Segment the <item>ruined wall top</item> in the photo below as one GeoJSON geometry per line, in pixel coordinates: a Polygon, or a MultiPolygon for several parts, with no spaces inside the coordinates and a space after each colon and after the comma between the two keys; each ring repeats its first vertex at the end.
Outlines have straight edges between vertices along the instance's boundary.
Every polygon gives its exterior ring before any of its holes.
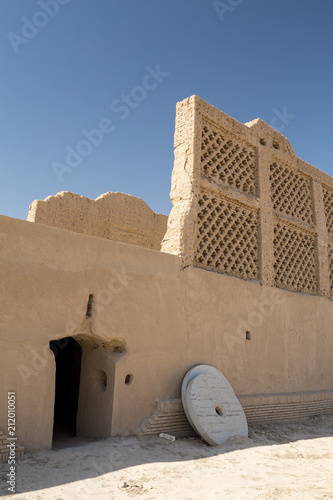
{"type": "Polygon", "coordinates": [[[153,212],[142,199],[126,194],[108,192],[100,196],[95,200],[69,192],[61,192],[54,196],[50,196],[43,200],[35,200],[30,206],[27,220],[88,235],[148,248],[160,251],[161,242],[167,227],[167,216],[153,212]]]}
{"type": "Polygon", "coordinates": [[[175,161],[172,177],[171,198],[173,206],[168,223],[168,229],[162,244],[162,251],[180,255],[184,266],[193,266],[298,292],[323,295],[333,299],[333,179],[329,176],[297,157],[287,138],[259,119],[243,124],[230,117],[195,95],[177,104],[175,140],[175,161]]]}

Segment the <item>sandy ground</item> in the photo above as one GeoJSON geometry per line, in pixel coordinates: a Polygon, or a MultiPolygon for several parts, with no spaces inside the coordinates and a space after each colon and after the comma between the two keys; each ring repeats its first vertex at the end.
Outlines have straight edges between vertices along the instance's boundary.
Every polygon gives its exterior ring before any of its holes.
{"type": "Polygon", "coordinates": [[[1,492],[4,498],[27,499],[54,499],[58,500],[77,499],[130,499],[136,497],[143,500],[154,499],[186,500],[222,498],[235,499],[333,499],[333,415],[312,418],[300,424],[276,425],[250,427],[249,438],[232,438],[222,446],[210,447],[199,439],[181,439],[171,442],[157,437],[141,438],[112,438],[108,440],[89,442],[76,438],[69,448],[28,453],[17,462],[17,493],[8,495],[5,476],[8,470],[8,464],[1,464],[0,474],[1,492]]]}

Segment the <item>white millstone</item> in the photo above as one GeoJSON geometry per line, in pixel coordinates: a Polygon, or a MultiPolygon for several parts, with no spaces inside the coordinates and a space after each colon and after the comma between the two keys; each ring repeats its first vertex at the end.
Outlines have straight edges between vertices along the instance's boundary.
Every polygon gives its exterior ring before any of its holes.
{"type": "Polygon", "coordinates": [[[231,437],[236,436],[248,437],[248,428],[245,414],[237,398],[232,390],[230,390],[230,383],[225,384],[220,377],[209,374],[200,374],[190,380],[186,390],[186,405],[195,429],[208,444],[213,445],[221,445],[231,437]]]}
{"type": "Polygon", "coordinates": [[[233,390],[227,379],[223,376],[221,372],[215,368],[209,365],[197,365],[190,369],[186,374],[183,380],[182,385],[181,394],[182,402],[186,416],[193,428],[196,430],[190,414],[187,407],[186,394],[186,390],[189,383],[195,377],[200,374],[204,374],[213,375],[217,377],[220,377],[222,382],[225,386],[229,386],[229,388],[233,393],[233,390]]]}

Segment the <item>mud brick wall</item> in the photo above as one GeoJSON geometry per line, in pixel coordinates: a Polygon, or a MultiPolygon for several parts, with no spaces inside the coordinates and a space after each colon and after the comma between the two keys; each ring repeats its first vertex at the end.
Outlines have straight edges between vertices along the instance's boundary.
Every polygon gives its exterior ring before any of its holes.
{"type": "Polygon", "coordinates": [[[168,228],[162,244],[162,251],[179,255],[182,259],[183,267],[192,266],[298,292],[324,296],[333,299],[333,181],[331,177],[297,157],[287,138],[259,119],[243,124],[235,120],[196,96],[192,96],[177,104],[175,140],[175,160],[172,178],[171,197],[173,208],[169,217],[168,228]]]}
{"type": "Polygon", "coordinates": [[[160,250],[162,240],[167,228],[167,216],[153,212],[142,199],[127,194],[108,192],[100,196],[95,200],[69,192],[60,192],[54,196],[50,196],[44,200],[35,200],[30,206],[27,220],[79,233],[156,250],[160,250]]]}

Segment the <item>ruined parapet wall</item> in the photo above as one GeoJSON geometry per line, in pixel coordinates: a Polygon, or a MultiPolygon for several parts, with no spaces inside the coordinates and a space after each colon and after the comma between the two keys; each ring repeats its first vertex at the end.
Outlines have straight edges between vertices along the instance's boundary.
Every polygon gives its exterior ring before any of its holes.
{"type": "Polygon", "coordinates": [[[30,206],[27,220],[83,234],[135,245],[160,251],[161,242],[167,228],[167,216],[153,212],[142,199],[121,193],[108,192],[100,196],[95,200],[91,199],[68,192],[61,192],[54,196],[50,196],[43,201],[35,200],[30,206]]]}
{"type": "Polygon", "coordinates": [[[162,251],[179,255],[182,259],[183,267],[194,266],[248,280],[253,280],[294,291],[325,296],[333,299],[333,179],[297,157],[288,140],[280,133],[259,119],[243,124],[233,119],[195,95],[177,104],[175,143],[175,160],[172,178],[171,197],[173,208],[169,217],[168,228],[162,244],[162,251]]]}

